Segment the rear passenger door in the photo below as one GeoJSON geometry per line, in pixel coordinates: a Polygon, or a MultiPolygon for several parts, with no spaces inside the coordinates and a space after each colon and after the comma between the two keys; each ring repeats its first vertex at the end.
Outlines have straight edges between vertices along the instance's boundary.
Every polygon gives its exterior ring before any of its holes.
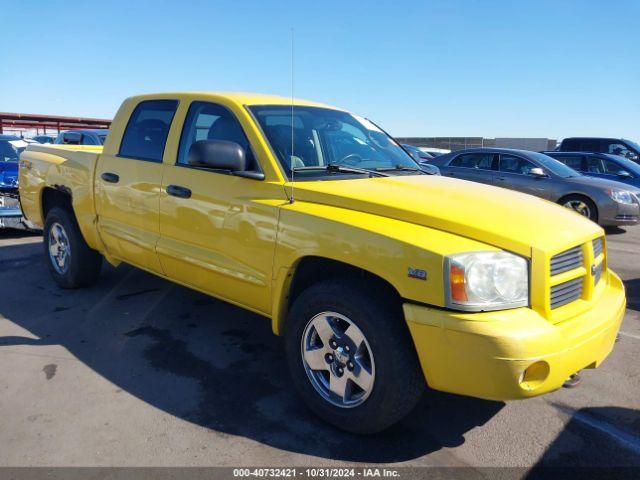
{"type": "Polygon", "coordinates": [[[443,175],[487,184],[493,184],[493,173],[492,168],[494,157],[494,153],[467,153],[456,156],[443,170],[443,175]]]}
{"type": "Polygon", "coordinates": [[[551,183],[549,178],[532,176],[529,172],[534,168],[538,168],[538,165],[525,158],[516,155],[508,154],[501,154],[499,160],[499,168],[495,175],[495,185],[548,199],[552,198],[551,183]]]}
{"type": "Polygon", "coordinates": [[[95,198],[99,232],[109,254],[129,263],[156,273],[163,273],[155,250],[159,235],[159,203],[163,166],[162,162],[167,138],[178,104],[178,100],[166,99],[141,101],[134,107],[117,150],[102,153],[98,160],[95,183],[95,198]]]}

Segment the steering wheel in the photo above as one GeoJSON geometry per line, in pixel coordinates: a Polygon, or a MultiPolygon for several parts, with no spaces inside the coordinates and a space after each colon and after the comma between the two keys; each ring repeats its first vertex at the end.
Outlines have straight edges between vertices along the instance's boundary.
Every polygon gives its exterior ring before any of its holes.
{"type": "Polygon", "coordinates": [[[363,159],[359,154],[351,153],[342,158],[339,163],[341,164],[345,164],[351,166],[356,166],[363,161],[363,159]]]}

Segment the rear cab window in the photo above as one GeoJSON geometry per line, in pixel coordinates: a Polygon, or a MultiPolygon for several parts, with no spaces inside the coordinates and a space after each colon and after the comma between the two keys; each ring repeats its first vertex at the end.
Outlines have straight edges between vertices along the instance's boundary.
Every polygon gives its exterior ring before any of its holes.
{"type": "Polygon", "coordinates": [[[132,114],[123,135],[118,156],[123,157],[156,162],[161,163],[166,142],[170,127],[178,105],[178,100],[163,99],[143,101],[138,104],[132,114]]]}

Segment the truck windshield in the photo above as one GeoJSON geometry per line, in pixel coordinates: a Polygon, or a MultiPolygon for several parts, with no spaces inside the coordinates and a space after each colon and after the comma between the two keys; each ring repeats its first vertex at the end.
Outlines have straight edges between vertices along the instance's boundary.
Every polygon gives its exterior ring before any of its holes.
{"type": "Polygon", "coordinates": [[[280,163],[289,178],[293,167],[296,176],[317,175],[317,169],[302,169],[308,167],[334,165],[371,170],[382,169],[397,170],[403,174],[414,171],[420,175],[419,165],[388,135],[368,120],[345,112],[326,108],[281,105],[250,106],[251,111],[259,123],[280,163]],[[309,173],[315,171],[315,175],[309,173]]]}

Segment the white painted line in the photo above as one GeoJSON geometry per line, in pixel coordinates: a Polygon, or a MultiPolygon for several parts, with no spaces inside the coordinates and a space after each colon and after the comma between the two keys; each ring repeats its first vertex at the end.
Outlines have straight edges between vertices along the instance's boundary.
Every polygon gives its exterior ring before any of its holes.
{"type": "Polygon", "coordinates": [[[640,335],[633,334],[625,332],[619,331],[618,333],[623,336],[629,337],[632,338],[639,340],[640,340],[640,335]]]}
{"type": "Polygon", "coordinates": [[[588,414],[579,411],[574,414],[572,418],[610,436],[622,446],[628,448],[636,453],[640,453],[640,437],[633,435],[622,430],[605,421],[602,421],[588,414]]]}
{"type": "Polygon", "coordinates": [[[625,448],[634,452],[640,455],[640,437],[625,431],[604,420],[601,420],[595,416],[578,410],[578,411],[569,406],[552,402],[550,404],[568,416],[571,421],[577,421],[594,429],[610,437],[620,445],[625,448]]]}

